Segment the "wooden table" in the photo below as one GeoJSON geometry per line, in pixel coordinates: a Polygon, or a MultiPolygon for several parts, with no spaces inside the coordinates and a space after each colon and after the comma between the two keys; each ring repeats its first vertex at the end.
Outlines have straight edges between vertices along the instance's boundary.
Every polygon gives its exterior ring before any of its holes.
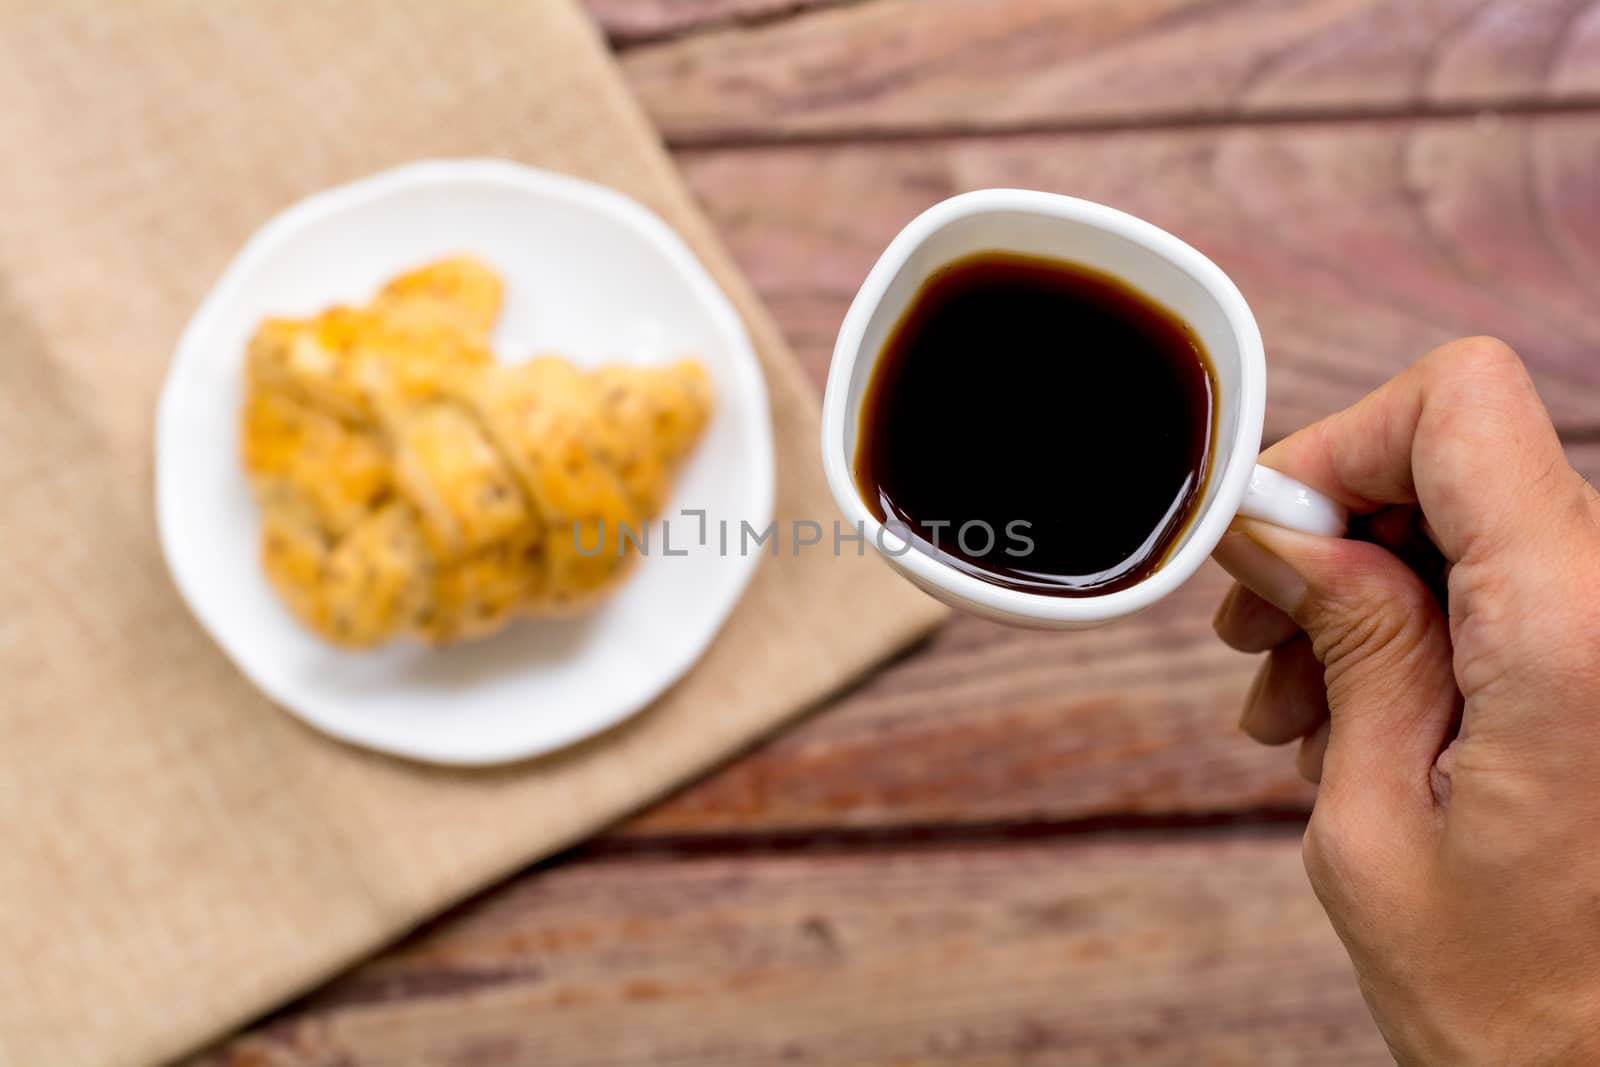
{"type": "MultiPolygon", "coordinates": [[[[1072,636],[1017,632],[964,617],[798,728],[578,852],[527,871],[204,1058],[209,1065],[505,1065],[1340,1064],[1388,1062],[1337,944],[1302,876],[1298,837],[1313,793],[1293,775],[1291,754],[1250,745],[1232,725],[1254,663],[1215,642],[1208,621],[1225,582],[1213,568],[1157,610],[1119,627],[1072,636]]],[[[1269,437],[1346,405],[1431,346],[1462,333],[1498,333],[1524,352],[1580,468],[1600,473],[1600,2],[1587,0],[591,0],[631,81],[708,210],[820,385],[836,323],[887,238],[923,206],[965,188],[1010,184],[1079,194],[1139,213],[1193,241],[1232,273],[1260,315],[1271,359],[1269,437]]]]}

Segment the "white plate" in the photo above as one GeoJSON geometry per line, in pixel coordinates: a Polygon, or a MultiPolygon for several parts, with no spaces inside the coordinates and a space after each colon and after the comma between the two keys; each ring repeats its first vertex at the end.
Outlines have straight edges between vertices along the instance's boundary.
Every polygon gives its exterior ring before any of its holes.
{"type": "Polygon", "coordinates": [[[673,549],[688,548],[686,557],[660,555],[660,522],[652,528],[652,549],[618,593],[592,613],[574,620],[522,622],[488,639],[438,651],[404,643],[365,654],[335,650],[297,624],[266,583],[258,564],[258,516],[238,464],[237,425],[245,345],[256,324],[267,315],[308,315],[334,302],[362,302],[389,276],[433,258],[462,251],[483,258],[506,279],[506,309],[493,341],[504,359],[556,350],[583,366],[613,361],[652,363],[691,353],[705,364],[717,388],[716,416],[675,484],[668,521],[682,508],[705,508],[711,520],[766,526],[773,513],[773,448],[765,385],[756,356],[734,310],[681,240],[642,205],[602,187],[498,160],[420,162],[315,195],[280,214],[247,242],[182,334],[160,402],[156,431],[156,503],[162,543],[175,582],[195,614],[240,669],[268,696],[316,728],[353,743],[420,760],[451,764],[498,764],[547,752],[614,726],[661,694],[701,656],[731,611],[758,563],[759,553],[718,555],[716,531],[699,546],[697,519],[671,521],[673,549]]]}

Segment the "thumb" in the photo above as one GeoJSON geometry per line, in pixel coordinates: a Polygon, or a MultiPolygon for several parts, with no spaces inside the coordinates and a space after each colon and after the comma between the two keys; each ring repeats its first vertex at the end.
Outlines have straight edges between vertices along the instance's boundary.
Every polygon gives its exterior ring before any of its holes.
{"type": "Polygon", "coordinates": [[[1433,821],[1433,764],[1454,730],[1460,708],[1446,614],[1420,577],[1390,552],[1372,543],[1317,537],[1250,520],[1238,520],[1226,536],[1215,557],[1240,582],[1289,615],[1309,635],[1316,658],[1323,666],[1331,722],[1318,802],[1371,810],[1372,817],[1389,821],[1407,815],[1433,821]]]}

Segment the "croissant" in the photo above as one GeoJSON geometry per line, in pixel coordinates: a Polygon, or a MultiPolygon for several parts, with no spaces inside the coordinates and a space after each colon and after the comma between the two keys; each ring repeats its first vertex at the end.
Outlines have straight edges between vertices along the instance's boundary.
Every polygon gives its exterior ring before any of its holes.
{"type": "Polygon", "coordinates": [[[637,531],[663,507],[673,473],[695,444],[711,415],[711,387],[703,368],[688,359],[662,368],[611,366],[587,373],[552,355],[509,366],[496,363],[487,340],[503,300],[500,281],[489,268],[468,258],[439,261],[391,280],[364,308],[334,307],[308,320],[268,319],[250,341],[241,428],[242,461],[262,513],[261,566],[291,612],[317,633],[344,647],[371,647],[406,635],[439,645],[489,633],[519,616],[569,614],[592,604],[618,585],[636,552],[621,528],[637,531]]]}

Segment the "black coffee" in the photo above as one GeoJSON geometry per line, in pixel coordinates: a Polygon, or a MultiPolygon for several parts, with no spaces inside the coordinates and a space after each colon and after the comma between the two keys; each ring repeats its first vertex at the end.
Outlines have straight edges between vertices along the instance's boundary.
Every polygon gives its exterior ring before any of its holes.
{"type": "Polygon", "coordinates": [[[1070,263],[1005,253],[982,253],[945,266],[924,285],[885,344],[867,388],[855,459],[856,483],[878,518],[928,554],[996,585],[1050,595],[1087,597],[1133,585],[1158,568],[1183,532],[1206,485],[1214,414],[1215,374],[1195,332],[1177,316],[1112,276],[1070,263]]]}

